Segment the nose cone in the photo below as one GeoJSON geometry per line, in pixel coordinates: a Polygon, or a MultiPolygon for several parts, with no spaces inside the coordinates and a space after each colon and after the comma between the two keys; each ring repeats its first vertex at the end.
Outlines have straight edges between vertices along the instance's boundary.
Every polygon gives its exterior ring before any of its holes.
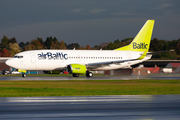
{"type": "Polygon", "coordinates": [[[12,67],[13,63],[12,59],[8,59],[5,63],[7,65],[11,67],[12,67]]]}

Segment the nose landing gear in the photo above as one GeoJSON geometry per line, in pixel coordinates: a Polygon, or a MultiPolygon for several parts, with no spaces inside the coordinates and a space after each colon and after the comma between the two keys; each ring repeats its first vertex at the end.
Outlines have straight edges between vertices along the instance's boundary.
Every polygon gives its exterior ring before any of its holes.
{"type": "Polygon", "coordinates": [[[22,77],[25,78],[28,76],[26,74],[22,74],[22,77]]]}

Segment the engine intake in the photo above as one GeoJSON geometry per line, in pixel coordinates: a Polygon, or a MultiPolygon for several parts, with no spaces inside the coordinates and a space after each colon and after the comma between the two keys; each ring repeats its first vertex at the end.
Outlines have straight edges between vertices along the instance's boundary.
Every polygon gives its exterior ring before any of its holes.
{"type": "Polygon", "coordinates": [[[75,64],[71,64],[67,66],[67,71],[71,74],[86,74],[86,66],[85,65],[75,64]]]}

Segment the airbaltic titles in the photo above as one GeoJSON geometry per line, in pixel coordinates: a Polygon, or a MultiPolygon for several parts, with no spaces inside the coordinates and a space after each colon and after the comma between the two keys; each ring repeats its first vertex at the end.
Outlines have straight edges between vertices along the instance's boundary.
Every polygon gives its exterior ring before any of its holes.
{"type": "Polygon", "coordinates": [[[139,44],[135,42],[133,42],[133,49],[147,49],[146,45],[147,46],[149,45],[144,43],[139,43],[139,44]]]}
{"type": "Polygon", "coordinates": [[[55,60],[60,60],[58,59],[63,60],[65,59],[66,61],[68,59],[67,54],[61,53],[63,52],[59,53],[61,52],[57,53],[59,52],[53,53],[49,52],[45,53],[41,52],[43,53],[38,54],[38,59],[40,60],[44,60],[49,59],[50,60],[54,59],[55,60]]]}

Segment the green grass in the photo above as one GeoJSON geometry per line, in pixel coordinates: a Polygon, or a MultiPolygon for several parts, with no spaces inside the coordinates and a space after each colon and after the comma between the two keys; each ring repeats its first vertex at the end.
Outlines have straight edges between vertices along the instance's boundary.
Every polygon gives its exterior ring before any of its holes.
{"type": "Polygon", "coordinates": [[[0,97],[18,97],[39,96],[77,96],[98,95],[150,95],[169,94],[180,94],[180,80],[128,80],[130,81],[122,80],[82,80],[60,81],[35,81],[31,80],[33,81],[0,81],[0,97]]]}

